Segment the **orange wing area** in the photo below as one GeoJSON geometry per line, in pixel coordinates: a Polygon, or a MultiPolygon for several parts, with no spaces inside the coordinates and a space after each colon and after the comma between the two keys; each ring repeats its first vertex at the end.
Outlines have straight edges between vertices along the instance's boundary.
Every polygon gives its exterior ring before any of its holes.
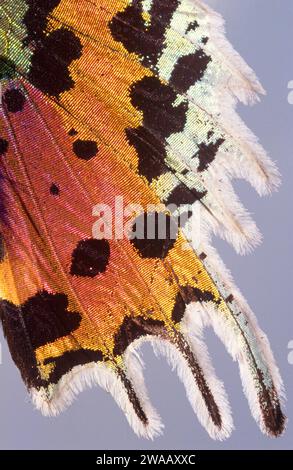
{"type": "MultiPolygon", "coordinates": [[[[47,414],[56,414],[72,401],[73,397],[87,385],[98,383],[111,392],[138,434],[152,437],[161,430],[161,423],[146,396],[140,367],[135,361],[131,346],[146,337],[164,350],[172,363],[176,363],[194,408],[212,436],[222,438],[231,433],[232,423],[229,408],[221,383],[216,379],[202,343],[189,341],[183,317],[191,304],[198,305],[198,317],[216,312],[219,322],[227,322],[231,332],[237,334],[253,380],[261,382],[259,394],[262,414],[268,428],[278,420],[284,424],[274,383],[266,385],[258,370],[248,346],[245,328],[238,324],[230,308],[233,296],[217,287],[204,265],[205,253],[197,254],[186,246],[186,241],[180,229],[175,240],[147,240],[137,243],[126,238],[97,240],[93,235],[93,227],[96,221],[94,209],[97,204],[105,204],[115,213],[116,197],[123,197],[124,205],[139,204],[147,215],[148,205],[161,203],[145,175],[140,174],[138,154],[127,138],[126,129],[143,127],[143,113],[134,106],[130,91],[134,84],[154,74],[112,37],[109,24],[116,13],[128,5],[128,1],[84,1],[70,0],[52,1],[38,7],[38,2],[27,1],[28,9],[23,21],[27,29],[27,43],[33,51],[29,73],[24,74],[20,69],[14,80],[5,80],[3,90],[3,105],[0,110],[1,140],[0,145],[1,235],[0,290],[2,323],[13,358],[19,368],[37,407],[47,414]]],[[[163,108],[165,115],[172,104],[157,92],[157,110],[163,108]]],[[[139,216],[133,214],[125,220],[133,225],[139,216]]],[[[148,102],[148,92],[142,89],[143,99],[148,102]]]]}

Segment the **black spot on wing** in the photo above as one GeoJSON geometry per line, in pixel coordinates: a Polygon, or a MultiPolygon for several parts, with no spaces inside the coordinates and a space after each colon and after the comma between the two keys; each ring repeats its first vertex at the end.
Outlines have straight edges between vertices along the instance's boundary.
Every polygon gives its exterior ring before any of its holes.
{"type": "Polygon", "coordinates": [[[101,351],[95,351],[87,349],[81,349],[74,351],[69,351],[65,352],[62,356],[56,357],[52,357],[45,360],[44,365],[53,364],[54,368],[51,374],[49,379],[50,383],[57,383],[61,379],[63,375],[71,371],[75,366],[79,366],[88,364],[94,362],[99,362],[103,361],[103,355],[101,351]]]}
{"type": "Polygon", "coordinates": [[[72,137],[77,135],[79,133],[75,130],[77,129],[72,128],[68,133],[68,135],[72,137]]]}
{"type": "Polygon", "coordinates": [[[191,54],[179,58],[173,70],[170,80],[171,85],[173,85],[179,92],[184,93],[192,86],[197,82],[201,80],[204,74],[211,59],[203,50],[199,50],[191,54]]]}
{"type": "Polygon", "coordinates": [[[9,144],[7,140],[5,139],[0,138],[0,156],[2,156],[6,154],[8,150],[9,144]]]}
{"type": "Polygon", "coordinates": [[[213,137],[214,133],[214,131],[213,130],[209,130],[207,134],[207,139],[209,140],[213,137]]]}
{"type": "Polygon", "coordinates": [[[71,275],[94,278],[96,276],[105,272],[107,268],[109,262],[110,256],[110,243],[106,240],[88,239],[86,240],[81,240],[73,251],[72,256],[71,269],[70,271],[71,275]]]}
{"type": "Polygon", "coordinates": [[[132,230],[131,239],[130,241],[137,250],[142,258],[163,259],[167,256],[169,251],[173,248],[178,235],[178,225],[173,217],[164,213],[152,212],[150,213],[144,213],[140,215],[135,219],[132,230]]]}
{"type": "Polygon", "coordinates": [[[50,194],[54,196],[59,196],[60,192],[59,186],[54,183],[53,182],[50,188],[50,194]]]}
{"type": "Polygon", "coordinates": [[[172,88],[164,84],[157,77],[144,77],[143,79],[133,84],[130,91],[131,101],[134,107],[143,113],[143,125],[137,128],[127,129],[126,133],[129,143],[135,147],[139,160],[138,168],[139,174],[146,177],[149,182],[165,173],[168,169],[165,163],[166,155],[166,140],[171,134],[183,131],[186,121],[187,104],[184,102],[177,106],[173,105],[176,99],[176,94],[172,88]]]}
{"type": "Polygon", "coordinates": [[[23,110],[25,103],[26,100],[24,95],[19,89],[14,88],[6,90],[3,96],[3,103],[8,112],[15,113],[20,112],[23,110]]]}
{"type": "Polygon", "coordinates": [[[186,30],[186,34],[187,34],[191,31],[193,31],[199,27],[199,25],[197,21],[195,20],[189,24],[186,30]]]}
{"type": "Polygon", "coordinates": [[[180,292],[178,292],[178,293],[176,296],[172,312],[172,320],[176,323],[180,323],[183,318],[185,312],[186,306],[186,305],[180,292]]]}
{"type": "Polygon", "coordinates": [[[143,64],[150,67],[155,67],[160,56],[164,50],[165,34],[167,29],[175,12],[179,5],[179,0],[157,0],[153,2],[150,11],[150,24],[143,19],[143,8],[141,0],[133,0],[131,5],[127,6],[122,12],[117,13],[110,23],[110,28],[113,38],[117,41],[122,43],[128,52],[135,53],[139,55],[143,64]]]}
{"type": "Polygon", "coordinates": [[[31,83],[47,95],[57,97],[62,93],[69,90],[73,87],[74,83],[69,71],[69,67],[72,61],[81,57],[82,47],[80,40],[74,33],[64,28],[60,28],[47,35],[42,35],[35,48],[31,61],[31,65],[28,77],[31,83]]]}
{"type": "Polygon", "coordinates": [[[28,6],[28,8],[23,21],[26,27],[27,31],[27,35],[25,39],[25,44],[35,43],[38,42],[43,35],[47,25],[47,20],[48,16],[59,4],[61,0],[24,0],[28,6]]]}
{"type": "Polygon", "coordinates": [[[121,42],[129,53],[145,54],[147,56],[153,53],[152,48],[153,41],[146,34],[146,26],[142,16],[142,3],[135,0],[132,4],[127,7],[124,11],[117,13],[110,23],[110,29],[113,37],[117,42],[121,42]]]}
{"type": "Polygon", "coordinates": [[[66,295],[62,294],[51,294],[43,290],[29,299],[22,306],[17,306],[12,303],[5,300],[0,300],[0,316],[4,332],[8,342],[12,357],[19,369],[25,382],[30,386],[41,386],[43,383],[39,376],[36,361],[35,350],[39,347],[55,341],[74,332],[79,327],[81,320],[81,315],[76,312],[72,312],[68,311],[68,300],[66,295]]]}
{"type": "Polygon", "coordinates": [[[143,336],[150,335],[160,335],[164,327],[164,322],[156,320],[150,318],[146,319],[140,316],[137,317],[125,317],[125,318],[119,330],[115,336],[114,341],[115,346],[113,352],[114,356],[118,356],[123,354],[129,345],[134,341],[138,339],[143,336]]]}
{"type": "Polygon", "coordinates": [[[168,169],[164,161],[166,156],[165,148],[165,144],[144,127],[141,126],[137,128],[130,128],[126,129],[126,134],[128,141],[135,148],[139,158],[138,163],[138,170],[139,174],[145,177],[150,184],[153,180],[166,173],[168,169]]]}
{"type": "Polygon", "coordinates": [[[29,46],[33,52],[31,60],[31,65],[28,77],[32,84],[48,95],[58,97],[61,93],[70,89],[74,84],[69,72],[69,66],[73,60],[78,59],[81,55],[82,47],[80,41],[73,32],[63,28],[50,32],[47,27],[48,19],[50,14],[59,4],[61,0],[26,0],[28,8],[23,21],[27,31],[27,34],[24,40],[24,46],[29,46]]]}
{"type": "Polygon", "coordinates": [[[73,143],[73,150],[76,156],[81,159],[87,161],[91,159],[97,155],[98,151],[98,147],[96,142],[95,141],[87,140],[81,140],[79,139],[73,143]]]}
{"type": "Polygon", "coordinates": [[[195,301],[204,302],[215,301],[215,298],[213,293],[207,290],[202,290],[198,288],[192,288],[191,292],[190,293],[189,302],[195,301]]]}
{"type": "Polygon", "coordinates": [[[201,172],[205,171],[214,160],[221,146],[225,141],[223,138],[219,138],[215,143],[211,143],[209,144],[203,143],[199,144],[199,149],[198,151],[194,157],[198,157],[199,161],[198,171],[201,172]]]}
{"type": "Polygon", "coordinates": [[[169,86],[163,83],[157,78],[153,76],[151,77],[145,77],[141,80],[133,84],[130,91],[131,102],[135,108],[143,112],[143,117],[145,126],[159,135],[160,137],[165,138],[169,137],[173,133],[181,132],[184,128],[186,120],[186,112],[188,108],[187,103],[183,102],[178,106],[173,106],[177,96],[176,92],[169,86]]]}
{"type": "Polygon", "coordinates": [[[184,184],[182,183],[177,186],[174,189],[168,197],[166,204],[176,204],[177,206],[181,205],[188,204],[192,205],[193,203],[202,199],[207,193],[205,190],[205,192],[201,192],[195,189],[195,188],[190,189],[184,184]]]}
{"type": "Polygon", "coordinates": [[[63,336],[67,336],[78,328],[81,320],[81,317],[79,313],[68,311],[68,300],[66,295],[62,294],[51,294],[45,291],[43,291],[28,299],[22,306],[18,307],[9,302],[2,301],[2,306],[4,305],[6,314],[13,318],[17,319],[22,322],[28,334],[31,345],[35,349],[46,344],[51,343],[63,336]]]}
{"type": "Polygon", "coordinates": [[[190,286],[180,286],[174,304],[172,314],[172,318],[175,323],[180,323],[184,316],[185,312],[186,306],[192,302],[204,302],[215,301],[215,297],[211,292],[190,286]]]}
{"type": "Polygon", "coordinates": [[[231,303],[234,301],[234,297],[233,294],[231,294],[225,299],[226,303],[231,303]]]}

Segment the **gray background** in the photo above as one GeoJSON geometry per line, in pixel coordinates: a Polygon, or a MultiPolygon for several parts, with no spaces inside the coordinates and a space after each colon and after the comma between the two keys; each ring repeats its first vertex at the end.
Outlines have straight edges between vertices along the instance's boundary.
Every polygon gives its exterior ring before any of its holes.
{"type": "Polygon", "coordinates": [[[288,364],[288,343],[293,337],[292,310],[292,243],[290,232],[292,228],[292,184],[293,108],[287,101],[287,84],[293,77],[293,44],[293,0],[208,0],[209,4],[225,15],[227,26],[227,33],[233,44],[257,72],[268,93],[259,106],[239,110],[246,121],[259,137],[271,155],[278,163],[283,176],[283,184],[281,190],[270,198],[260,199],[248,185],[240,181],[236,186],[242,200],[254,215],[265,237],[264,242],[251,256],[238,257],[229,246],[217,240],[217,244],[224,259],[233,272],[235,279],[257,314],[260,324],[268,334],[285,382],[288,397],[287,414],[291,419],[284,437],[274,440],[264,437],[251,416],[246,399],[243,395],[237,366],[233,363],[222,345],[211,332],[206,333],[211,353],[219,376],[224,380],[233,410],[236,429],[229,440],[222,443],[212,441],[197,421],[185,396],[185,392],[175,373],[171,372],[165,361],[155,358],[149,345],[143,348],[146,366],[145,375],[151,398],[161,415],[166,426],[164,436],[152,441],[141,440],[136,437],[111,397],[99,388],[83,392],[70,409],[55,419],[43,418],[30,404],[18,372],[13,364],[2,336],[2,364],[0,368],[1,393],[0,408],[0,449],[206,449],[293,449],[293,407],[292,403],[293,365],[288,364]]]}

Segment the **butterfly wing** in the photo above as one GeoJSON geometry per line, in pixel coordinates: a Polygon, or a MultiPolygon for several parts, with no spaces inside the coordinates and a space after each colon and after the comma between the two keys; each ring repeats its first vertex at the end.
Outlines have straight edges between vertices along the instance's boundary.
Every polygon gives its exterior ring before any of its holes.
{"type": "MultiPolygon", "coordinates": [[[[2,324],[13,356],[31,393],[34,402],[45,414],[56,414],[72,401],[73,397],[87,385],[97,383],[112,393],[138,435],[152,437],[161,431],[162,425],[146,394],[140,365],[135,358],[132,346],[148,340],[176,366],[195,412],[212,437],[226,438],[232,430],[232,421],[226,395],[212,368],[202,337],[202,329],[210,323],[239,364],[245,391],[253,413],[264,432],[276,436],[283,431],[285,419],[280,408],[282,384],[265,336],[209,243],[211,229],[232,242],[238,251],[244,251],[259,238],[257,229],[237,200],[229,181],[232,176],[244,176],[262,193],[277,185],[277,171],[234,112],[236,98],[253,101],[261,88],[252,73],[225,41],[221,31],[221,20],[200,2],[161,1],[83,2],[61,0],[49,2],[20,2],[18,23],[12,23],[9,34],[23,46],[15,59],[8,41],[5,62],[3,100],[1,111],[1,200],[1,229],[4,251],[0,267],[2,324]],[[194,250],[186,249],[187,227],[177,230],[175,239],[131,240],[125,237],[99,240],[93,236],[93,227],[100,203],[111,209],[104,226],[108,230],[117,207],[117,195],[126,204],[139,204],[142,211],[130,226],[154,216],[147,205],[164,203],[160,211],[166,215],[165,204],[192,204],[199,207],[202,222],[194,250]]],[[[11,2],[5,2],[1,9],[9,19],[11,2]]]]}

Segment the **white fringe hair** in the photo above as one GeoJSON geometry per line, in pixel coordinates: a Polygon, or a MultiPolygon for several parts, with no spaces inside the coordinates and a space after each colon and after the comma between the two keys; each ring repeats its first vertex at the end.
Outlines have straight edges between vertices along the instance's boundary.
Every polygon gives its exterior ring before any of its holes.
{"type": "Polygon", "coordinates": [[[45,416],[56,416],[70,406],[76,397],[83,391],[88,388],[98,385],[111,395],[124,413],[131,427],[138,436],[153,439],[162,433],[164,427],[158,414],[152,406],[146,392],[142,370],[142,364],[137,358],[135,354],[129,352],[128,355],[131,355],[131,362],[127,358],[126,367],[127,375],[146,415],[148,419],[148,424],[144,425],[135,412],[127,394],[125,387],[115,372],[108,366],[102,363],[90,363],[86,365],[76,366],[69,372],[63,376],[57,384],[50,391],[50,398],[48,398],[48,391],[44,387],[39,390],[33,388],[30,391],[31,399],[36,408],[45,416]]]}
{"type": "Polygon", "coordinates": [[[206,346],[199,337],[192,336],[186,333],[185,337],[193,352],[197,361],[203,372],[208,386],[215,399],[221,415],[222,423],[221,429],[214,425],[198,387],[195,379],[184,357],[176,347],[166,340],[147,335],[136,340],[128,347],[123,357],[126,375],[129,379],[147,417],[149,423],[145,426],[136,414],[125,389],[120,379],[110,367],[104,364],[94,363],[75,367],[60,379],[50,392],[52,397],[48,398],[48,391],[44,388],[39,390],[35,389],[30,390],[33,405],[46,416],[56,416],[70,406],[80,392],[97,384],[112,395],[118,405],[125,414],[130,425],[138,436],[152,439],[161,434],[164,427],[158,414],[151,404],[146,389],[143,376],[143,362],[138,352],[142,345],[147,342],[151,343],[156,354],[164,355],[173,370],[177,370],[178,375],[185,387],[187,396],[196,415],[202,425],[213,439],[222,440],[230,436],[233,429],[233,423],[229,403],[222,382],[217,379],[208,354],[206,346]]]}

